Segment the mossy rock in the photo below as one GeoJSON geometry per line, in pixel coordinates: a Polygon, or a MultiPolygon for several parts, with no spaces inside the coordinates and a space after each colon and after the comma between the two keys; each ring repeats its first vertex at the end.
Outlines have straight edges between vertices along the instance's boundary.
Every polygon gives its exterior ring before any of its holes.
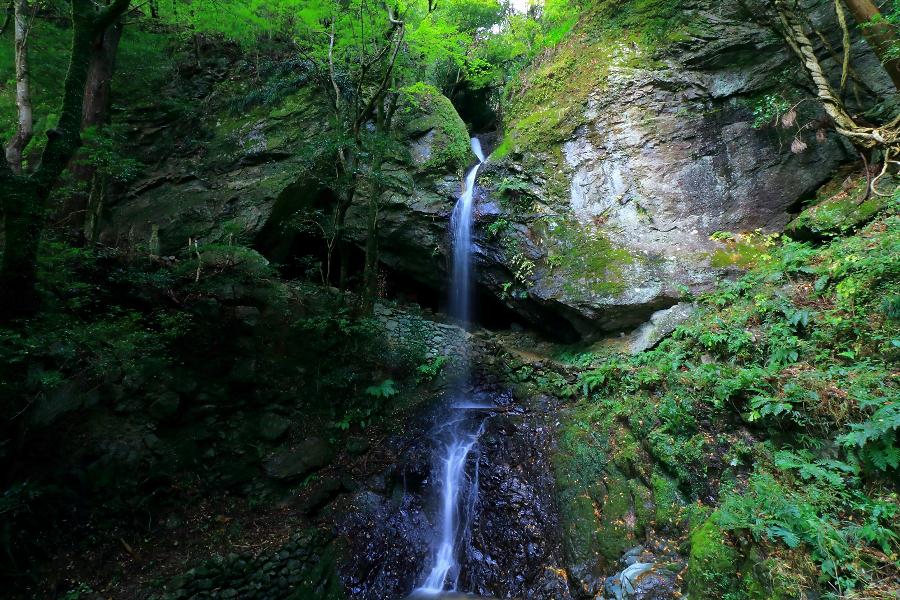
{"type": "MultiPolygon", "coordinates": [[[[629,480],[616,468],[609,470],[606,481],[606,493],[599,503],[600,509],[599,549],[602,557],[610,565],[620,558],[623,552],[636,544],[636,540],[642,536],[647,523],[641,521],[636,506],[640,497],[647,498],[649,491],[636,480],[629,480]],[[633,487],[641,490],[636,498],[632,493],[633,487]]],[[[650,514],[642,509],[641,513],[645,516],[650,514]]]]}
{"type": "Polygon", "coordinates": [[[570,31],[565,32],[565,41],[553,48],[548,59],[538,61],[522,73],[518,83],[507,88],[504,100],[505,110],[504,137],[491,157],[497,161],[513,151],[548,152],[567,139],[586,119],[584,109],[591,94],[604,87],[613,72],[660,65],[653,58],[659,50],[674,42],[684,39],[687,25],[679,0],[628,0],[613,2],[604,0],[591,5],[570,31]]]}
{"type": "Polygon", "coordinates": [[[624,278],[624,269],[635,261],[635,257],[611,241],[600,228],[582,224],[569,220],[559,220],[550,224],[547,234],[548,244],[547,262],[554,269],[558,266],[565,275],[563,286],[565,292],[572,295],[590,294],[603,296],[620,294],[626,291],[627,284],[624,278]]]}
{"type": "Polygon", "coordinates": [[[679,491],[677,482],[657,471],[652,475],[651,482],[655,511],[654,518],[657,525],[663,527],[676,527],[682,522],[684,502],[679,491]]]}
{"type": "Polygon", "coordinates": [[[786,234],[799,239],[818,239],[837,236],[854,230],[868,222],[882,210],[898,200],[893,198],[874,195],[865,200],[855,197],[859,194],[849,193],[842,193],[807,208],[795,219],[786,226],[786,234]]]}
{"type": "Polygon", "coordinates": [[[736,573],[738,572],[739,556],[735,549],[726,543],[726,532],[717,525],[713,516],[692,532],[690,539],[690,552],[686,580],[687,590],[691,600],[720,600],[730,590],[736,587],[736,573]]]}
{"type": "Polygon", "coordinates": [[[757,266],[769,258],[767,243],[766,237],[751,233],[749,234],[729,234],[730,238],[723,241],[725,247],[714,252],[711,257],[710,262],[712,267],[720,269],[730,267],[735,267],[746,270],[757,266]]]}
{"type": "Polygon", "coordinates": [[[405,136],[413,140],[413,161],[418,163],[420,170],[440,169],[455,173],[463,169],[471,158],[469,135],[466,127],[450,100],[443,96],[437,88],[420,82],[402,89],[401,103],[398,113],[405,136]],[[414,143],[417,139],[422,142],[418,145],[414,143]]]}
{"type": "Polygon", "coordinates": [[[591,406],[567,413],[567,424],[560,435],[560,449],[553,459],[566,552],[572,574],[589,593],[594,593],[591,588],[605,576],[626,550],[641,542],[647,529],[654,523],[656,512],[654,494],[643,482],[648,461],[632,433],[612,419],[599,417],[591,406]]]}

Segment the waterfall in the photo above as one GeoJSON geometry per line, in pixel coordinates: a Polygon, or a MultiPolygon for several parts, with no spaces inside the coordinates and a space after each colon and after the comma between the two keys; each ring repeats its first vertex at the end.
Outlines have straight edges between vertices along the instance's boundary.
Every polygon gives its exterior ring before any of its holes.
{"type": "MultiPolygon", "coordinates": [[[[439,481],[440,500],[435,545],[431,567],[422,585],[416,591],[416,595],[436,595],[446,591],[456,591],[460,568],[459,559],[460,545],[469,538],[469,526],[478,491],[478,462],[476,457],[475,470],[470,482],[465,471],[469,455],[477,446],[478,440],[484,428],[484,418],[477,410],[478,406],[465,396],[469,384],[468,351],[464,350],[462,371],[457,390],[457,398],[448,411],[444,420],[434,429],[433,436],[436,443],[434,469],[439,481]]],[[[451,235],[453,246],[450,292],[450,313],[464,328],[470,320],[473,202],[478,170],[485,160],[479,140],[472,137],[471,147],[479,162],[466,174],[463,191],[454,208],[451,219],[451,235]]]]}
{"type": "Polygon", "coordinates": [[[470,317],[470,276],[472,245],[472,229],[475,183],[479,169],[485,160],[478,138],[472,138],[471,147],[474,154],[478,157],[479,161],[466,175],[463,191],[454,208],[450,222],[453,246],[452,278],[450,284],[450,315],[464,326],[468,324],[470,317]]]}

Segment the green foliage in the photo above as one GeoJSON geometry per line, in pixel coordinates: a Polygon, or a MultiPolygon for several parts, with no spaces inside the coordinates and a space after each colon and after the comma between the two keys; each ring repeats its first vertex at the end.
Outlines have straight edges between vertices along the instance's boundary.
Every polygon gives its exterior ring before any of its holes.
{"type": "Polygon", "coordinates": [[[95,168],[97,173],[115,182],[127,184],[134,181],[141,173],[144,167],[140,161],[126,155],[124,151],[124,144],[125,136],[121,127],[107,126],[102,129],[90,128],[82,132],[83,149],[76,159],[80,163],[89,165],[95,168]]]}
{"type": "Polygon", "coordinates": [[[395,386],[395,382],[390,379],[386,379],[376,386],[371,386],[365,389],[366,394],[377,399],[386,399],[394,396],[399,393],[395,386]]]}
{"type": "MultiPolygon", "coordinates": [[[[43,147],[47,131],[56,125],[62,92],[62,87],[68,66],[69,48],[71,44],[71,29],[45,19],[35,19],[29,34],[31,47],[30,60],[31,93],[34,117],[34,136],[25,154],[35,153],[43,147]]],[[[5,145],[15,132],[16,125],[14,47],[11,26],[0,44],[0,134],[5,145]]]]}
{"type": "Polygon", "coordinates": [[[509,230],[510,226],[509,221],[503,218],[500,218],[489,224],[486,228],[489,237],[496,238],[509,230]]]}
{"type": "Polygon", "coordinates": [[[860,551],[860,544],[873,544],[885,553],[896,552],[899,547],[897,533],[891,529],[892,517],[898,513],[896,502],[886,498],[869,498],[857,490],[846,488],[842,473],[853,468],[839,463],[829,465],[820,461],[814,465],[806,463],[791,453],[781,453],[777,461],[789,468],[797,468],[804,479],[816,481],[817,485],[807,485],[796,488],[781,482],[765,471],[757,471],[750,479],[749,489],[741,494],[732,493],[725,497],[717,514],[717,520],[724,529],[749,531],[756,539],[782,543],[793,549],[804,543],[824,573],[843,592],[869,580],[871,556],[860,551]],[[854,513],[859,519],[846,519],[854,513]]]}
{"type": "Polygon", "coordinates": [[[775,93],[764,95],[756,99],[751,106],[753,114],[753,128],[759,128],[769,125],[775,125],[783,114],[787,113],[792,104],[780,94],[775,93]]]}
{"type": "Polygon", "coordinates": [[[258,106],[264,106],[269,107],[276,106],[289,96],[305,86],[311,84],[313,79],[316,75],[316,65],[307,59],[296,56],[291,56],[281,59],[264,59],[256,68],[257,81],[248,86],[246,93],[234,97],[229,104],[232,112],[239,115],[247,112],[258,106]]]}
{"type": "MultiPolygon", "coordinates": [[[[809,589],[818,577],[837,595],[866,587],[880,588],[878,569],[891,570],[898,548],[898,532],[892,520],[899,507],[892,485],[898,468],[897,431],[900,421],[896,368],[900,338],[897,321],[891,316],[900,281],[897,248],[900,244],[900,221],[894,209],[886,208],[855,235],[836,238],[821,246],[780,238],[765,239],[762,249],[764,256],[740,279],[721,282],[715,291],[699,296],[700,315],[682,326],[656,348],[634,357],[613,356],[581,373],[579,381],[584,400],[603,416],[589,427],[593,436],[611,436],[626,423],[656,464],[663,468],[689,503],[721,494],[722,500],[713,520],[694,531],[687,580],[691,596],[714,598],[796,597],[798,589],[809,589]],[[764,569],[744,578],[733,575],[760,561],[747,554],[758,551],[768,556],[764,569]],[[736,418],[751,428],[753,444],[734,433],[736,418]],[[736,546],[731,538],[750,536],[753,544],[736,546]],[[803,581],[799,588],[785,583],[803,581]],[[716,480],[717,491],[706,486],[716,480]]],[[[731,235],[716,235],[721,242],[736,239],[731,235]]]]}
{"type": "Polygon", "coordinates": [[[896,471],[900,465],[900,449],[896,444],[896,431],[900,426],[900,405],[894,397],[874,398],[861,407],[871,411],[864,422],[849,424],[849,432],[841,435],[836,439],[840,444],[852,451],[858,452],[859,456],[865,463],[878,470],[887,471],[892,469],[896,471]]]}
{"type": "Polygon", "coordinates": [[[87,584],[81,583],[71,589],[62,596],[62,600],[80,600],[84,598],[90,597],[90,595],[94,594],[94,590],[87,584]]]}
{"type": "Polygon", "coordinates": [[[439,355],[428,361],[419,365],[416,370],[416,379],[417,383],[428,382],[432,381],[438,377],[448,361],[448,357],[443,355],[439,355]]]}
{"type": "Polygon", "coordinates": [[[496,188],[496,192],[502,196],[515,199],[521,194],[530,192],[530,187],[526,181],[515,178],[505,177],[496,188]]]}

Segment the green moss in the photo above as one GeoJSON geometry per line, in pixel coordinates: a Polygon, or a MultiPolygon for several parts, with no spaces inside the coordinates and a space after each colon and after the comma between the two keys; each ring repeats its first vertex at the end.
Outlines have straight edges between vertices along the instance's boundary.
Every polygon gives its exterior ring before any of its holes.
{"type": "Polygon", "coordinates": [[[584,292],[600,295],[615,295],[624,291],[623,267],[632,263],[635,259],[626,250],[616,247],[599,229],[566,221],[551,223],[548,233],[549,242],[548,262],[552,265],[561,267],[568,277],[565,285],[566,291],[573,294],[584,292]]]}
{"type": "Polygon", "coordinates": [[[618,469],[612,468],[607,471],[604,481],[605,494],[599,500],[599,533],[598,546],[600,554],[609,564],[613,563],[628,549],[636,544],[636,534],[643,531],[643,524],[638,528],[631,490],[631,483],[618,469]]]}
{"type": "Polygon", "coordinates": [[[564,425],[560,435],[559,451],[553,457],[559,505],[567,551],[572,562],[597,573],[603,573],[620,558],[623,552],[638,543],[655,520],[656,504],[653,493],[643,482],[645,475],[642,471],[647,461],[635,436],[608,412],[595,405],[579,405],[567,412],[562,419],[564,425]]]}
{"type": "Polygon", "coordinates": [[[726,533],[716,524],[714,518],[710,518],[690,534],[690,552],[686,579],[687,591],[691,598],[697,600],[721,600],[729,590],[735,587],[735,575],[738,570],[738,554],[725,540],[726,533]]]}
{"type": "Polygon", "coordinates": [[[628,482],[632,499],[632,504],[634,515],[635,530],[634,534],[638,539],[642,538],[647,526],[655,522],[656,511],[654,494],[649,488],[645,486],[641,480],[637,479],[630,479],[628,482]]]}
{"type": "Polygon", "coordinates": [[[717,250],[711,256],[711,265],[715,268],[724,268],[734,266],[744,269],[749,269],[760,265],[771,259],[769,250],[778,235],[765,235],[757,232],[736,234],[718,232],[711,237],[724,243],[725,248],[717,250]]]}
{"type": "Polygon", "coordinates": [[[548,58],[539,60],[505,91],[504,150],[497,159],[513,149],[544,153],[569,137],[584,121],[583,109],[591,92],[603,88],[613,68],[655,67],[652,56],[661,48],[684,37],[681,33],[685,20],[680,9],[681,0],[637,0],[619,1],[605,0],[594,4],[583,13],[579,21],[548,58]]]}
{"type": "Polygon", "coordinates": [[[404,130],[411,138],[433,131],[432,154],[423,168],[441,168],[451,171],[461,171],[470,160],[469,134],[464,123],[450,101],[435,87],[420,82],[402,89],[403,95],[399,112],[404,130]]]}
{"type": "Polygon", "coordinates": [[[828,186],[817,195],[817,199],[786,227],[787,232],[798,237],[831,237],[854,230],[867,222],[892,203],[896,204],[899,198],[873,194],[865,200],[866,183],[864,178],[860,178],[852,188],[831,194],[833,190],[832,186],[828,186]]]}
{"type": "Polygon", "coordinates": [[[684,503],[679,492],[677,483],[659,472],[654,472],[651,481],[655,511],[655,520],[658,525],[672,527],[677,525],[681,521],[684,503]]]}
{"type": "Polygon", "coordinates": [[[512,141],[508,138],[503,138],[501,141],[493,151],[490,156],[491,160],[497,161],[501,160],[507,156],[512,149],[512,141]]]}

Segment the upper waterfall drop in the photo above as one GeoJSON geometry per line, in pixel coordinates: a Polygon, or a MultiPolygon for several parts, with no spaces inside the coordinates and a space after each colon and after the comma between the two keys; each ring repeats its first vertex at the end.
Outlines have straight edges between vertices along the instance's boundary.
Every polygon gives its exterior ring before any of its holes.
{"type": "Polygon", "coordinates": [[[472,246],[472,230],[475,184],[480,166],[486,161],[479,139],[474,136],[471,140],[471,149],[479,161],[466,175],[462,193],[455,206],[451,216],[451,232],[453,248],[453,262],[450,286],[450,316],[466,327],[471,317],[470,296],[470,277],[472,246]]]}
{"type": "Polygon", "coordinates": [[[470,139],[470,143],[473,153],[478,157],[479,161],[479,165],[487,161],[485,156],[484,156],[480,141],[476,136],[470,139]]]}

